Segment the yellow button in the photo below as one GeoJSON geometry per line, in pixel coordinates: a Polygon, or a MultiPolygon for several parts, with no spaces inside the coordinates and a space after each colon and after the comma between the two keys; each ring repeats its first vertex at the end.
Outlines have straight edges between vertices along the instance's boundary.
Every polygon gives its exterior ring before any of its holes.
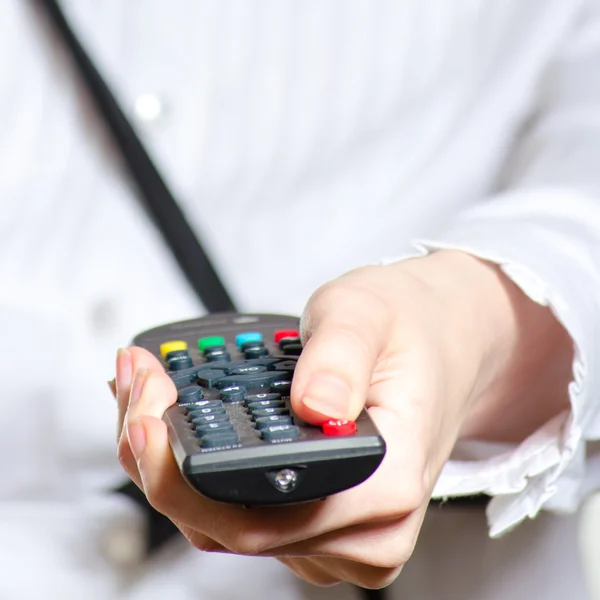
{"type": "Polygon", "coordinates": [[[188,345],[185,341],[177,340],[165,342],[160,345],[160,352],[163,358],[165,358],[166,354],[173,351],[183,350],[187,350],[188,345]]]}

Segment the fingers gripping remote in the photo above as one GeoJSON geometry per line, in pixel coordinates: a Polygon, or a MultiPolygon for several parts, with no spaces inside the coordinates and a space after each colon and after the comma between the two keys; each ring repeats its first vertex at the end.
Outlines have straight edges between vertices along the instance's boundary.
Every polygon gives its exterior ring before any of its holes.
{"type": "Polygon", "coordinates": [[[168,427],[171,447],[181,472],[190,485],[203,495],[214,500],[251,506],[286,504],[320,499],[357,485],[367,479],[378,467],[385,453],[385,443],[365,410],[355,422],[330,420],[317,427],[303,422],[292,410],[289,397],[296,361],[302,350],[298,332],[298,319],[293,317],[255,314],[221,313],[197,319],[164,325],[137,335],[133,344],[147,349],[162,361],[178,392],[177,403],[165,411],[164,420],[168,427]]]}

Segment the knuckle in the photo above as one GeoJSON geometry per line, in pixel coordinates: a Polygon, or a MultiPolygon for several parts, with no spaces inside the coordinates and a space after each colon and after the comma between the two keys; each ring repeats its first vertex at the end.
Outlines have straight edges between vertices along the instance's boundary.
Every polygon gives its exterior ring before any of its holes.
{"type": "Polygon", "coordinates": [[[371,303],[380,301],[379,295],[370,284],[371,277],[364,275],[371,267],[363,267],[358,270],[352,272],[338,279],[329,282],[323,285],[314,293],[309,302],[309,307],[314,310],[327,309],[331,306],[342,304],[350,304],[366,302],[371,303]]]}
{"type": "Polygon", "coordinates": [[[219,544],[209,537],[205,535],[198,532],[194,532],[186,536],[188,540],[192,545],[196,549],[203,552],[210,552],[214,551],[219,548],[219,544]]]}
{"type": "Polygon", "coordinates": [[[341,583],[341,579],[331,575],[323,573],[309,573],[301,577],[309,583],[317,587],[326,588],[335,586],[341,583]]]}
{"type": "Polygon", "coordinates": [[[392,312],[384,294],[373,286],[366,280],[354,277],[343,277],[320,287],[310,298],[301,320],[301,335],[305,343],[322,323],[327,319],[327,326],[337,329],[340,334],[350,335],[361,340],[369,340],[374,332],[380,334],[388,331],[391,324],[392,312]]]}
{"type": "Polygon", "coordinates": [[[362,574],[359,583],[360,586],[367,589],[382,589],[392,584],[400,574],[402,567],[375,567],[362,574]]]}
{"type": "Polygon", "coordinates": [[[386,548],[386,551],[379,554],[373,562],[373,566],[379,569],[386,570],[393,570],[401,568],[407,563],[412,555],[413,549],[412,545],[404,544],[399,544],[392,548],[386,548]]]}
{"type": "Polygon", "coordinates": [[[418,531],[412,531],[412,527],[407,532],[405,519],[399,519],[394,525],[388,526],[371,531],[371,534],[363,539],[362,548],[357,552],[349,552],[344,558],[351,560],[356,564],[362,564],[366,572],[375,572],[379,569],[383,571],[392,571],[400,569],[409,561],[415,548],[418,531]]]}
{"type": "Polygon", "coordinates": [[[342,582],[342,578],[330,573],[325,569],[320,568],[303,557],[277,557],[277,560],[283,564],[298,577],[311,584],[318,587],[331,587],[337,585],[342,582]]]}
{"type": "Polygon", "coordinates": [[[389,499],[386,503],[386,509],[384,516],[389,519],[402,519],[421,509],[429,500],[429,495],[426,486],[421,484],[417,478],[416,483],[405,486],[401,491],[391,494],[389,499]]]}
{"type": "Polygon", "coordinates": [[[269,548],[264,539],[259,535],[243,529],[240,529],[232,535],[230,540],[224,545],[234,554],[251,556],[259,554],[269,548]]]}

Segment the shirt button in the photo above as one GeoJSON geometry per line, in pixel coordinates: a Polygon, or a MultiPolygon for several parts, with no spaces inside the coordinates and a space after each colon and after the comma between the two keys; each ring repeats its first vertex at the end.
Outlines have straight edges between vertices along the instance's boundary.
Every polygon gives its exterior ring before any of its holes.
{"type": "Polygon", "coordinates": [[[146,551],[146,539],[144,533],[137,527],[132,524],[122,523],[114,524],[103,533],[101,541],[101,550],[104,557],[115,567],[125,569],[133,567],[142,563],[145,557],[146,551]]]}
{"type": "Polygon", "coordinates": [[[142,122],[147,123],[152,123],[158,121],[164,114],[164,104],[158,95],[151,93],[143,93],[137,97],[134,103],[134,112],[137,119],[142,122]]]}
{"type": "Polygon", "coordinates": [[[90,309],[89,317],[92,326],[95,331],[103,333],[108,333],[115,329],[117,321],[117,312],[113,303],[106,298],[95,303],[90,309]]]}

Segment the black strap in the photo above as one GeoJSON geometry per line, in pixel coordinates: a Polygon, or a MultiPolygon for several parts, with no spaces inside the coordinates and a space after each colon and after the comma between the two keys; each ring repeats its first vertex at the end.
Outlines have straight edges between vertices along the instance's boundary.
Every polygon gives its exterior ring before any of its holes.
{"type": "MultiPolygon", "coordinates": [[[[112,135],[122,158],[129,170],[147,210],[173,254],[187,279],[208,312],[235,311],[233,303],[201,245],[169,190],[113,95],[70,27],[58,3],[54,0],[34,0],[45,9],[53,26],[66,45],[95,105],[112,135]]],[[[130,481],[115,490],[127,496],[140,505],[147,513],[148,534],[147,541],[149,553],[156,550],[179,532],[169,519],[152,508],[134,483],[130,481]]]]}
{"type": "MultiPolygon", "coordinates": [[[[159,173],[113,95],[74,34],[56,0],[35,0],[45,7],[54,26],[66,44],[82,78],[85,82],[98,110],[112,134],[122,157],[129,169],[147,209],[179,264],[181,269],[209,313],[235,310],[231,299],[200,243],[159,173]]],[[[148,548],[150,552],[157,549],[179,532],[176,527],[164,516],[153,509],[148,503],[145,496],[131,481],[116,490],[138,503],[147,511],[148,525],[148,548]]],[[[360,590],[366,600],[384,600],[383,590],[360,590]]]]}
{"type": "Polygon", "coordinates": [[[97,108],[113,136],[122,158],[129,169],[150,216],[161,233],[187,279],[208,312],[232,311],[236,308],[201,244],[189,225],[184,215],[114,97],[70,27],[56,0],[36,0],[44,6],[54,26],[64,40],[97,108]]]}

